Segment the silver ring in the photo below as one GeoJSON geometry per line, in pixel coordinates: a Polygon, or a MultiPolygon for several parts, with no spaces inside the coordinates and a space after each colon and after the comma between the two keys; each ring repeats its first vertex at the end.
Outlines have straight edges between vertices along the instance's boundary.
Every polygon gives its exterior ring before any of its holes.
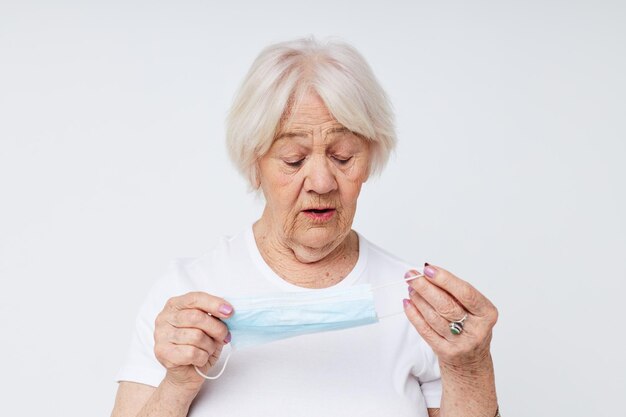
{"type": "Polygon", "coordinates": [[[460,335],[463,330],[464,322],[467,318],[467,314],[465,314],[463,318],[459,320],[450,322],[449,324],[450,330],[453,335],[460,335]]]}

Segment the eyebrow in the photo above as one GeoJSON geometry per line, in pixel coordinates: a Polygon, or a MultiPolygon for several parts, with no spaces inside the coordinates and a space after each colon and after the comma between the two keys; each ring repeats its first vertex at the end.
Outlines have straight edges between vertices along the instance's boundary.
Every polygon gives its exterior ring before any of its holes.
{"type": "Polygon", "coordinates": [[[339,127],[333,128],[332,128],[328,130],[325,134],[325,136],[327,136],[334,133],[353,133],[353,132],[344,126],[339,127]]]}
{"type": "Polygon", "coordinates": [[[296,138],[300,137],[303,138],[307,137],[308,133],[304,131],[295,131],[291,132],[282,132],[278,134],[274,140],[285,139],[292,138],[296,138]]]}
{"type": "Polygon", "coordinates": [[[305,132],[299,132],[295,131],[297,132],[285,132],[278,134],[274,140],[296,137],[307,137],[307,133],[305,132]]]}

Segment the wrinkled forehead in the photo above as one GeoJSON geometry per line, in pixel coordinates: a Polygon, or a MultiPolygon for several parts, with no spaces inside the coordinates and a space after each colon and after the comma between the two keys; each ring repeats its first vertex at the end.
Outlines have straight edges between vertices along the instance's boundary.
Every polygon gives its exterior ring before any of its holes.
{"type": "Polygon", "coordinates": [[[332,126],[309,129],[301,127],[294,127],[278,132],[274,139],[274,143],[287,141],[296,142],[309,141],[318,131],[322,136],[324,142],[349,141],[361,140],[359,137],[344,126],[339,125],[337,126],[332,126]]]}

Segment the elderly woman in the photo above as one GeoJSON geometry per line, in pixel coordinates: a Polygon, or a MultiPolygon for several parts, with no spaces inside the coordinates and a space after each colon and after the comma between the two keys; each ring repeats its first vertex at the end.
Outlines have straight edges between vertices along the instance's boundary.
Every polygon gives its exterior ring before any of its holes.
{"type": "Polygon", "coordinates": [[[113,416],[401,416],[490,417],[498,415],[490,342],[498,310],[472,286],[441,267],[426,264],[421,272],[371,243],[351,228],[362,184],[383,167],[395,143],[393,119],[387,98],[364,59],[351,46],[336,42],[321,44],[311,38],[269,46],[258,56],[245,79],[229,114],[227,138],[230,155],[253,189],[262,191],[266,204],[260,219],[241,233],[223,240],[200,258],[178,260],[150,292],[140,312],[128,357],[118,376],[119,385],[113,416]]]}

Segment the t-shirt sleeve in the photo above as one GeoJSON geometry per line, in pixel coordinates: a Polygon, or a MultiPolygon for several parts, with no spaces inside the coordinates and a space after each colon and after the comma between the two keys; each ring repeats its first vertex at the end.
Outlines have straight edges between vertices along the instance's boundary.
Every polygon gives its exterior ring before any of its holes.
{"type": "Polygon", "coordinates": [[[418,380],[427,408],[439,408],[441,402],[442,390],[441,377],[438,359],[430,346],[420,337],[421,351],[421,369],[415,369],[414,375],[418,380]]]}
{"type": "Polygon", "coordinates": [[[156,387],[160,384],[166,373],[165,369],[156,358],[154,351],[154,323],[157,316],[162,310],[167,300],[174,296],[181,295],[189,291],[181,282],[181,266],[179,261],[175,260],[170,263],[165,273],[154,284],[143,303],[135,320],[135,326],[126,358],[116,377],[117,382],[124,381],[136,382],[156,387]]]}

